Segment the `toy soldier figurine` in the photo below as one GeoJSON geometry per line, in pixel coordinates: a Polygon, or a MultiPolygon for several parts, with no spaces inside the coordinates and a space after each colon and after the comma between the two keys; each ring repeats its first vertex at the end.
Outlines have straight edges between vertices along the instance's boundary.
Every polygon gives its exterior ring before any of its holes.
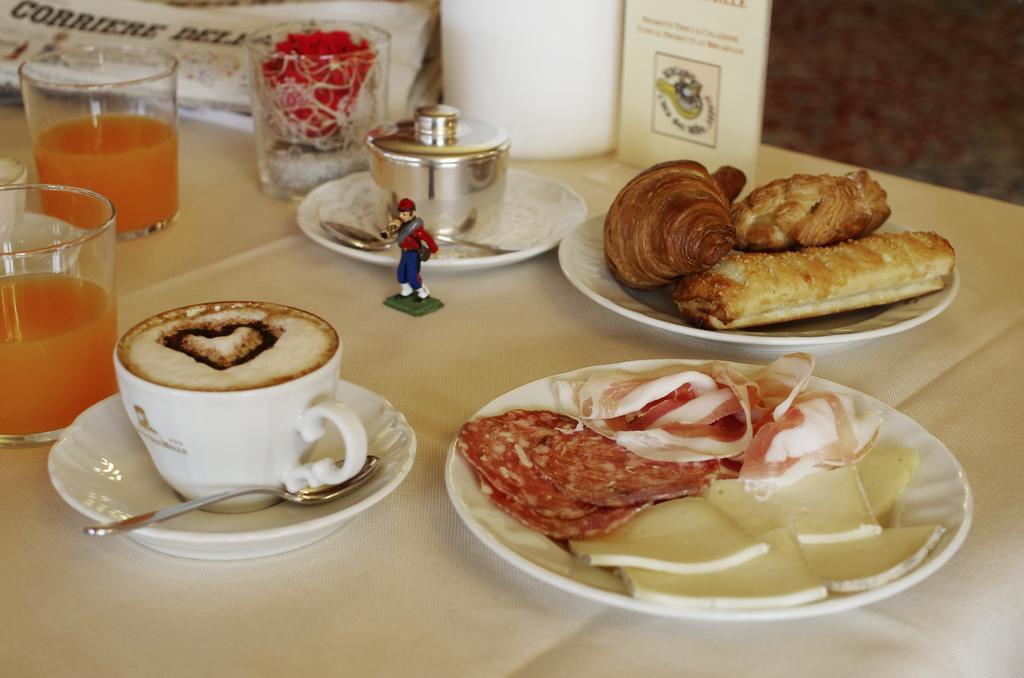
{"type": "Polygon", "coordinates": [[[385,230],[380,233],[382,238],[394,238],[401,250],[401,255],[397,270],[397,279],[401,286],[399,293],[384,302],[388,305],[413,315],[422,315],[438,309],[443,305],[439,300],[433,299],[422,308],[409,307],[408,301],[419,305],[430,298],[430,293],[427,287],[423,285],[420,271],[422,262],[438,251],[438,247],[434,239],[425,228],[423,220],[415,215],[415,204],[410,198],[402,198],[398,204],[398,218],[390,221],[385,230]]]}

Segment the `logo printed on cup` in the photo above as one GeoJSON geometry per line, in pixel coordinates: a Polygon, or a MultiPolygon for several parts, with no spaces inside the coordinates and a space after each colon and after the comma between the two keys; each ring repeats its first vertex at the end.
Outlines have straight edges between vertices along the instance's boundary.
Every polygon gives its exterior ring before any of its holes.
{"type": "MultiPolygon", "coordinates": [[[[195,305],[158,314],[134,326],[118,342],[115,365],[123,403],[162,477],[183,496],[193,498],[224,490],[257,485],[284,485],[293,492],[307,486],[339,483],[358,472],[366,460],[366,433],[357,415],[334,397],[341,360],[341,344],[335,329],[323,319],[300,309],[264,302],[220,302],[195,305]],[[315,442],[324,434],[325,420],[339,430],[345,443],[344,463],[338,466],[332,460],[304,463],[315,442]]],[[[261,508],[276,500],[249,497],[225,502],[216,509],[229,512],[261,508]]]]}
{"type": "Polygon", "coordinates": [[[184,455],[188,454],[179,441],[169,440],[161,436],[159,432],[155,430],[149,422],[145,410],[136,404],[133,408],[135,415],[135,420],[136,428],[142,437],[153,443],[184,455]]]}

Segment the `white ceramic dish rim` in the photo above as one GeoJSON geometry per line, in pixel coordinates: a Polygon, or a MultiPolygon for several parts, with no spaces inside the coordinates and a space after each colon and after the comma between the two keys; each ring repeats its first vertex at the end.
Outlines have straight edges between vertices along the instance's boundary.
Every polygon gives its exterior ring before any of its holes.
{"type": "MultiPolygon", "coordinates": [[[[530,560],[503,543],[475,520],[462,498],[465,487],[458,486],[453,474],[456,463],[466,470],[470,467],[455,450],[455,439],[449,446],[445,467],[445,482],[449,498],[463,522],[493,552],[527,574],[555,587],[583,597],[615,606],[658,616],[719,621],[760,621],[807,618],[841,612],[882,600],[905,590],[932,575],[956,553],[966,538],[973,518],[973,495],[962,468],[950,451],[940,442],[909,417],[865,394],[824,379],[813,377],[810,384],[870,401],[883,411],[883,424],[894,416],[913,426],[931,443],[932,450],[943,454],[954,465],[963,490],[962,521],[954,532],[943,540],[922,564],[898,579],[875,589],[852,594],[832,594],[824,600],[793,607],[740,610],[679,607],[639,600],[626,595],[593,587],[548,569],[530,560]]],[[[524,404],[515,402],[517,394],[532,389],[544,388],[553,379],[570,377],[584,372],[623,369],[631,371],[646,371],[670,364],[699,365],[709,361],[678,359],[654,359],[633,361],[590,367],[536,380],[503,394],[478,410],[473,419],[498,413],[524,404]],[[507,407],[502,404],[507,401],[516,403],[507,407]]],[[[729,362],[740,369],[753,369],[760,366],[729,362]]],[[[514,529],[533,532],[516,523],[514,529]]]]}
{"type": "MultiPolygon", "coordinates": [[[[588,298],[611,311],[635,321],[673,333],[718,343],[743,345],[766,349],[783,349],[844,344],[880,338],[903,332],[924,323],[940,314],[954,301],[959,290],[960,280],[958,269],[954,269],[945,288],[932,294],[940,295],[938,303],[923,313],[887,326],[858,332],[796,336],[773,336],[735,331],[714,331],[691,326],[680,319],[678,323],[665,321],[627,308],[600,293],[579,276],[569,263],[570,249],[578,244],[586,229],[593,229],[598,221],[603,222],[604,214],[587,219],[567,233],[559,246],[559,263],[563,273],[573,286],[588,298]]],[[[886,225],[893,230],[904,230],[898,226],[886,225]]]]}

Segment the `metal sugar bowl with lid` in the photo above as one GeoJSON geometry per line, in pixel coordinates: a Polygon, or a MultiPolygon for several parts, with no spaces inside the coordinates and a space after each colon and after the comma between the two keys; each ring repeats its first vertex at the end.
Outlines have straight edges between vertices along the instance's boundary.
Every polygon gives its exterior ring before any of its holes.
{"type": "Polygon", "coordinates": [[[475,225],[497,221],[499,217],[504,195],[510,142],[505,132],[496,126],[485,122],[461,117],[458,110],[451,106],[434,105],[417,108],[413,119],[388,124],[372,130],[365,137],[370,153],[370,172],[378,191],[378,216],[382,224],[397,215],[397,203],[403,198],[411,198],[416,204],[417,213],[431,231],[447,234],[469,229],[475,225]]]}

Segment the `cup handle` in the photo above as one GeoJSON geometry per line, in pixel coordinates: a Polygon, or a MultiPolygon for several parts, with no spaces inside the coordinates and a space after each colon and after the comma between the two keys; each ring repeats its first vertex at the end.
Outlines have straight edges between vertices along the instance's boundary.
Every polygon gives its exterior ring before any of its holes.
{"type": "Polygon", "coordinates": [[[298,431],[304,441],[312,443],[321,438],[325,433],[323,422],[328,421],[336,427],[342,436],[345,446],[345,459],[339,466],[334,459],[326,458],[295,467],[287,471],[283,479],[286,489],[291,492],[296,492],[306,487],[315,487],[320,485],[341,483],[359,472],[365,464],[367,456],[367,437],[363,424],[352,410],[342,403],[333,400],[315,405],[302,414],[298,426],[298,431]]]}

